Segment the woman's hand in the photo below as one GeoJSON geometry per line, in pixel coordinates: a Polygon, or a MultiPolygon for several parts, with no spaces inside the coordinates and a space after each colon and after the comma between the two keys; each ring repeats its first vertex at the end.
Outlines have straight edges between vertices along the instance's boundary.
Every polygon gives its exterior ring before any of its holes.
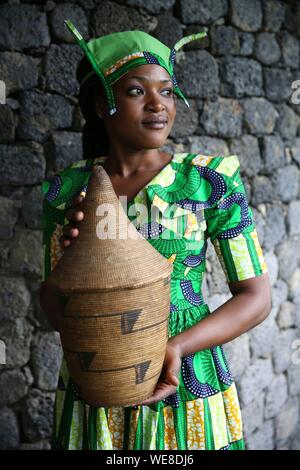
{"type": "MultiPolygon", "coordinates": [[[[168,341],[162,371],[155,389],[153,395],[149,398],[145,400],[138,405],[149,405],[164,399],[170,395],[174,394],[179,384],[178,374],[179,374],[181,366],[181,357],[180,350],[179,346],[172,345],[168,341]]],[[[136,406],[135,404],[130,406],[136,406]]]]}
{"type": "Polygon", "coordinates": [[[50,324],[56,331],[60,331],[61,327],[61,320],[63,316],[64,310],[64,297],[60,295],[55,287],[47,280],[41,283],[39,294],[40,305],[42,309],[46,315],[50,324]]]}
{"type": "Polygon", "coordinates": [[[80,205],[85,196],[79,195],[73,201],[72,207],[66,211],[66,217],[70,223],[63,226],[63,234],[60,238],[59,241],[63,249],[64,249],[71,245],[72,239],[76,238],[79,234],[79,230],[76,225],[76,223],[82,221],[84,217],[84,212],[80,209],[80,205]]]}

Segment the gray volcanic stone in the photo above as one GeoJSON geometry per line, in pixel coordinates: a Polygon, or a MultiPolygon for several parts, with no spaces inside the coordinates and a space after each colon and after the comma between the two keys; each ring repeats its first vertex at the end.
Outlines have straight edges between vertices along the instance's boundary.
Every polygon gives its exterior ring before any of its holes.
{"type": "Polygon", "coordinates": [[[219,83],[218,64],[211,54],[205,50],[197,50],[195,51],[189,51],[185,53],[185,56],[183,61],[178,68],[176,75],[178,83],[184,83],[184,90],[187,97],[207,98],[216,96],[219,90],[220,81],[219,83]]]}
{"type": "Polygon", "coordinates": [[[258,359],[249,366],[243,375],[240,382],[240,395],[242,402],[246,405],[256,398],[262,391],[266,387],[267,387],[273,378],[273,373],[272,368],[271,359],[258,359]]]}
{"type": "Polygon", "coordinates": [[[276,120],[279,114],[271,103],[264,98],[259,98],[253,97],[241,101],[241,104],[244,110],[244,120],[247,128],[251,134],[260,135],[267,134],[271,134],[273,131],[275,126],[276,120]]]}
{"type": "Polygon", "coordinates": [[[14,113],[13,112],[7,104],[2,104],[4,105],[0,105],[0,143],[10,143],[14,141],[15,135],[14,113]]]}
{"type": "Polygon", "coordinates": [[[205,25],[210,23],[226,15],[228,10],[228,0],[191,0],[187,2],[183,0],[180,0],[180,4],[181,18],[184,24],[199,23],[197,24],[205,25]]]}
{"type": "Polygon", "coordinates": [[[272,304],[273,308],[277,309],[287,300],[288,294],[288,287],[286,283],[287,282],[282,281],[282,279],[278,279],[275,285],[276,286],[273,286],[271,294],[272,294],[272,304]]]}
{"type": "Polygon", "coordinates": [[[176,113],[176,118],[174,124],[170,133],[170,137],[176,137],[174,138],[182,137],[187,135],[189,136],[194,134],[196,130],[198,122],[198,110],[196,100],[188,99],[190,107],[191,108],[187,108],[185,103],[181,100],[177,100],[176,107],[177,112],[176,113]]]}
{"type": "Polygon", "coordinates": [[[26,189],[24,193],[24,197],[22,209],[22,215],[25,222],[27,228],[38,229],[42,229],[42,212],[43,194],[41,190],[41,185],[26,189]]]}
{"type": "Polygon", "coordinates": [[[196,136],[194,137],[190,137],[189,140],[191,144],[190,147],[190,151],[194,153],[198,153],[206,155],[228,155],[229,153],[227,144],[224,140],[211,137],[204,136],[200,137],[196,136]]]}
{"type": "Polygon", "coordinates": [[[266,97],[272,101],[283,101],[287,100],[290,96],[292,92],[291,86],[293,79],[291,71],[277,68],[265,68],[263,72],[264,73],[265,89],[266,97]]]}
{"type": "Polygon", "coordinates": [[[38,450],[51,450],[51,446],[50,442],[46,440],[41,440],[43,441],[39,441],[31,443],[22,443],[20,446],[20,450],[24,451],[29,450],[27,451],[38,450]]]}
{"type": "Polygon", "coordinates": [[[240,51],[240,38],[238,30],[231,26],[213,26],[210,31],[211,39],[211,50],[214,55],[227,55],[229,54],[234,55],[238,55],[240,51]]]}
{"type": "Polygon", "coordinates": [[[282,203],[273,203],[273,204],[269,206],[266,215],[266,219],[268,222],[265,228],[265,249],[271,249],[280,242],[285,236],[285,215],[282,203]],[[273,228],[276,227],[276,230],[273,228]]]}
{"type": "Polygon", "coordinates": [[[13,248],[11,254],[10,262],[11,270],[18,273],[35,277],[41,277],[43,272],[43,254],[42,233],[41,231],[26,229],[18,229],[13,239],[13,248]]]}
{"type": "Polygon", "coordinates": [[[276,250],[278,258],[279,264],[279,274],[280,278],[285,279],[283,280],[289,281],[291,277],[296,270],[299,259],[300,254],[298,249],[299,242],[295,239],[285,239],[280,244],[276,250]]]}
{"type": "Polygon", "coordinates": [[[276,39],[275,34],[266,32],[257,34],[259,35],[256,38],[254,50],[255,58],[265,65],[270,65],[278,62],[281,56],[281,51],[278,43],[276,39]]]}
{"type": "Polygon", "coordinates": [[[259,204],[266,202],[273,202],[274,197],[273,195],[273,191],[274,193],[272,182],[270,177],[257,175],[254,179],[253,181],[252,190],[252,198],[251,200],[253,205],[256,206],[259,204]]]}
{"type": "Polygon", "coordinates": [[[277,197],[284,202],[288,202],[292,200],[297,198],[298,194],[299,186],[299,171],[295,165],[286,165],[285,167],[277,169],[274,173],[274,179],[273,177],[274,185],[274,192],[277,197]]]}
{"type": "Polygon", "coordinates": [[[246,370],[250,363],[250,351],[249,334],[245,333],[231,341],[223,346],[231,372],[235,380],[238,380],[246,370]]]}
{"type": "Polygon", "coordinates": [[[293,158],[296,162],[300,164],[300,138],[296,137],[298,138],[294,138],[291,144],[291,154],[293,158]]]}
{"type": "Polygon", "coordinates": [[[98,7],[93,10],[93,14],[91,17],[90,27],[93,32],[93,37],[101,36],[115,32],[129,30],[140,30],[151,33],[157,26],[157,18],[146,13],[145,10],[139,10],[118,4],[108,1],[103,1],[98,7]],[[109,19],[109,21],[103,21],[104,18],[109,19]]]}
{"type": "Polygon", "coordinates": [[[0,424],[1,422],[0,431],[0,450],[14,450],[18,448],[20,440],[18,425],[17,419],[15,413],[10,408],[4,407],[0,409],[0,424]]]}
{"type": "Polygon", "coordinates": [[[0,324],[0,337],[5,341],[6,347],[6,364],[2,365],[3,369],[16,367],[20,367],[26,365],[30,357],[30,345],[34,328],[30,323],[23,318],[17,318],[13,321],[5,321],[0,324]]]}
{"type": "Polygon", "coordinates": [[[228,96],[238,98],[245,96],[261,96],[263,93],[262,67],[258,62],[252,59],[227,56],[227,57],[220,59],[220,67],[222,80],[221,83],[221,91],[224,96],[228,96]]]}
{"type": "Polygon", "coordinates": [[[38,65],[40,60],[18,52],[0,52],[0,60],[1,80],[5,81],[6,89],[6,94],[7,96],[20,90],[31,89],[38,85],[38,65]]]}
{"type": "Polygon", "coordinates": [[[264,12],[264,27],[265,31],[271,31],[276,32],[280,30],[284,20],[285,16],[285,10],[286,6],[280,1],[276,0],[263,0],[262,4],[264,12]]]}
{"type": "Polygon", "coordinates": [[[205,131],[205,133],[213,136],[228,137],[237,137],[241,135],[242,129],[242,109],[237,100],[219,98],[214,101],[206,101],[203,110],[200,121],[205,131]]]}
{"type": "Polygon", "coordinates": [[[42,46],[48,46],[50,42],[50,38],[48,30],[46,14],[40,11],[38,7],[34,5],[23,5],[4,4],[0,6],[0,48],[8,50],[21,50],[27,48],[36,48],[42,46]]]}
{"type": "Polygon", "coordinates": [[[245,436],[250,436],[251,433],[262,426],[263,422],[264,412],[264,396],[262,393],[247,405],[243,407],[241,411],[243,419],[244,431],[245,436]]]}
{"type": "Polygon", "coordinates": [[[33,440],[50,438],[52,431],[53,422],[52,415],[53,417],[54,395],[51,393],[41,392],[39,389],[32,389],[24,402],[22,410],[22,422],[24,433],[28,439],[33,440]]]}
{"type": "Polygon", "coordinates": [[[298,423],[299,409],[299,405],[297,397],[291,397],[282,409],[280,413],[275,417],[275,426],[276,440],[279,444],[280,442],[285,443],[289,436],[296,430],[298,423]]]}
{"type": "Polygon", "coordinates": [[[283,61],[284,67],[289,67],[292,69],[299,69],[299,40],[295,37],[290,34],[286,31],[282,31],[277,35],[279,35],[282,52],[283,61]]]}
{"type": "Polygon", "coordinates": [[[33,373],[36,381],[36,385],[42,390],[55,391],[57,386],[58,376],[62,358],[62,350],[59,333],[55,332],[50,332],[48,333],[36,335],[33,341],[31,359],[33,373]]]}
{"type": "Polygon", "coordinates": [[[42,94],[32,91],[28,91],[21,94],[21,109],[18,130],[17,128],[18,137],[21,139],[30,140],[32,139],[39,142],[45,142],[49,136],[52,130],[70,127],[72,123],[72,113],[73,107],[64,97],[52,94],[42,94]]]}
{"type": "Polygon", "coordinates": [[[82,159],[83,150],[82,147],[82,140],[81,133],[76,132],[58,131],[53,133],[48,141],[45,146],[45,155],[48,161],[50,159],[55,161],[54,168],[56,172],[68,166],[73,163],[82,159]]]}
{"type": "Polygon", "coordinates": [[[274,450],[274,427],[273,422],[270,418],[270,420],[264,422],[262,426],[258,430],[252,434],[247,436],[246,441],[246,450],[274,450]]]}
{"type": "Polygon", "coordinates": [[[5,239],[13,237],[13,231],[18,217],[20,205],[22,204],[18,201],[14,201],[6,197],[0,196],[0,239],[5,239]]]}
{"type": "Polygon", "coordinates": [[[300,202],[299,200],[290,202],[288,209],[287,220],[289,233],[290,237],[291,235],[300,234],[300,202]]]}
{"type": "Polygon", "coordinates": [[[268,269],[268,272],[271,286],[274,286],[276,282],[278,279],[278,263],[277,258],[273,252],[266,252],[265,250],[264,255],[265,261],[267,265],[268,269]]]}
{"type": "Polygon", "coordinates": [[[239,34],[240,42],[240,55],[243,56],[248,56],[253,54],[254,46],[254,37],[251,33],[241,32],[240,30],[239,34]]]}
{"type": "Polygon", "coordinates": [[[174,5],[175,4],[175,0],[149,0],[146,2],[143,0],[120,0],[119,4],[120,3],[130,6],[142,8],[146,9],[149,13],[156,14],[166,10],[170,10],[174,5]]]}
{"type": "Polygon", "coordinates": [[[271,358],[272,345],[279,333],[279,329],[274,319],[269,315],[262,323],[258,325],[249,332],[250,339],[251,345],[252,357],[256,359],[257,358],[271,358]]]}
{"type": "Polygon", "coordinates": [[[258,31],[261,27],[262,23],[262,18],[263,16],[261,2],[258,0],[250,0],[252,1],[244,0],[231,0],[231,19],[232,23],[243,31],[252,32],[258,31]]]}
{"type": "Polygon", "coordinates": [[[70,43],[74,43],[76,41],[72,34],[62,20],[67,19],[72,20],[72,22],[80,32],[84,39],[88,39],[88,24],[86,15],[84,11],[80,6],[73,3],[68,3],[66,2],[55,6],[50,15],[50,27],[52,36],[58,41],[70,43]]]}
{"type": "Polygon", "coordinates": [[[1,322],[4,320],[16,321],[14,320],[18,317],[25,317],[27,314],[31,299],[30,293],[27,287],[23,278],[10,277],[4,276],[0,276],[0,318],[1,322]]]}
{"type": "Polygon", "coordinates": [[[262,154],[264,166],[263,172],[266,174],[272,174],[276,169],[284,166],[286,162],[285,163],[285,158],[284,145],[282,140],[280,136],[276,135],[268,136],[263,137],[262,142],[262,154]]]}
{"type": "Polygon", "coordinates": [[[42,148],[38,145],[19,145],[15,146],[9,145],[0,145],[0,184],[3,185],[29,185],[41,182],[45,175],[46,163],[43,156],[42,148]]]}
{"type": "Polygon", "coordinates": [[[241,167],[245,175],[251,177],[256,175],[260,171],[262,167],[262,163],[260,155],[260,151],[257,138],[251,135],[243,134],[240,139],[232,139],[230,145],[230,152],[239,156],[241,167]]]}
{"type": "Polygon", "coordinates": [[[28,382],[25,374],[18,370],[5,370],[0,372],[0,405],[5,405],[5,406],[16,403],[25,396],[27,395],[28,391],[28,382]]]}
{"type": "MultiPolygon", "coordinates": [[[[158,21],[157,26],[151,34],[170,48],[172,48],[177,41],[183,37],[182,27],[180,21],[168,12],[158,15],[157,19],[158,21]]],[[[198,41],[194,41],[194,43],[201,42],[200,40],[198,41]]]]}
{"type": "Polygon", "coordinates": [[[297,396],[300,392],[300,377],[299,356],[299,346],[297,341],[294,346],[292,342],[292,347],[293,351],[291,357],[291,364],[287,372],[287,377],[288,381],[289,391],[292,396],[297,396]]]}
{"type": "Polygon", "coordinates": [[[76,95],[79,91],[79,85],[76,79],[76,69],[83,55],[81,48],[77,45],[60,45],[52,44],[46,54],[45,61],[46,83],[47,91],[55,92],[67,95],[76,95]]]}
{"type": "Polygon", "coordinates": [[[287,329],[293,327],[295,323],[294,319],[295,317],[295,306],[292,302],[288,301],[285,301],[280,307],[280,309],[277,316],[277,322],[281,330],[287,329]]]}
{"type": "Polygon", "coordinates": [[[285,139],[291,139],[297,135],[298,130],[300,122],[300,118],[287,104],[281,104],[276,106],[278,113],[279,117],[277,121],[275,130],[285,139]]]}

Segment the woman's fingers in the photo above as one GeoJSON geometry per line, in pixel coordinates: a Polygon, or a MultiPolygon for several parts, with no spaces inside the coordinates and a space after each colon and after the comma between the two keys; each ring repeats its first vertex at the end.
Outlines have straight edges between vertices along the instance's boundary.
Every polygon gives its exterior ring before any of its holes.
{"type": "Polygon", "coordinates": [[[69,221],[74,222],[78,222],[84,219],[84,213],[78,208],[71,208],[66,211],[66,217],[69,221]]]}
{"type": "Polygon", "coordinates": [[[169,396],[175,393],[176,393],[176,387],[165,383],[158,383],[158,384],[152,396],[140,403],[140,405],[149,405],[157,402],[163,400],[169,396]]]}
{"type": "Polygon", "coordinates": [[[62,247],[65,248],[69,246],[71,242],[70,239],[66,238],[65,236],[61,236],[59,239],[59,242],[62,247]]]}
{"type": "Polygon", "coordinates": [[[84,214],[82,210],[80,210],[80,205],[84,198],[84,196],[78,195],[73,199],[72,203],[73,207],[69,208],[66,212],[66,217],[70,223],[63,226],[63,234],[59,240],[60,243],[63,248],[67,248],[71,243],[73,238],[76,238],[79,234],[79,230],[76,226],[76,223],[82,221],[84,217],[84,214]]]}
{"type": "Polygon", "coordinates": [[[78,228],[73,225],[69,224],[65,224],[63,228],[63,235],[70,238],[74,238],[78,236],[79,232],[78,228]]]}

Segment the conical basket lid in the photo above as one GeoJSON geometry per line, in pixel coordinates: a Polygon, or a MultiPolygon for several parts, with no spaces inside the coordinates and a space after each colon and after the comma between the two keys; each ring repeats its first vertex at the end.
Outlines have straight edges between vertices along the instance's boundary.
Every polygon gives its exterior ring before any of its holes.
{"type": "Polygon", "coordinates": [[[81,205],[85,217],[79,224],[79,236],[73,240],[70,246],[66,248],[63,255],[47,279],[61,291],[67,294],[71,292],[109,290],[127,288],[135,288],[152,283],[170,276],[173,267],[136,229],[125,212],[115,192],[109,177],[102,165],[94,165],[85,197],[81,205]],[[104,227],[110,231],[105,233],[104,227]]]}

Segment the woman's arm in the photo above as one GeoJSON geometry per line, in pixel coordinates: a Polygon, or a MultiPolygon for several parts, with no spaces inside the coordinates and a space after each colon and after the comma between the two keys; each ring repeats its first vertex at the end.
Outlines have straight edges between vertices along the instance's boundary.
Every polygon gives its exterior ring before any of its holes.
{"type": "Polygon", "coordinates": [[[169,339],[170,345],[179,349],[181,357],[187,356],[201,350],[224,344],[236,338],[264,321],[271,311],[271,291],[268,273],[262,275],[241,281],[228,283],[230,290],[233,295],[231,298],[200,322],[175,336],[169,339]]]}
{"type": "MultiPolygon", "coordinates": [[[[39,295],[40,305],[52,327],[59,332],[60,329],[60,320],[63,314],[64,304],[63,306],[62,297],[58,295],[56,290],[46,280],[41,283],[40,291],[39,295]]],[[[66,217],[70,223],[63,226],[63,234],[59,240],[61,247],[63,250],[70,246],[72,238],[76,238],[80,231],[74,226],[83,219],[84,215],[82,211],[80,211],[80,203],[84,200],[83,196],[80,195],[73,199],[73,206],[66,211],[66,217]]]]}
{"type": "Polygon", "coordinates": [[[39,295],[40,305],[43,311],[46,315],[50,324],[56,331],[60,331],[60,324],[61,324],[60,320],[63,314],[63,305],[61,301],[61,297],[57,295],[56,291],[46,280],[41,283],[40,291],[39,295]]]}

